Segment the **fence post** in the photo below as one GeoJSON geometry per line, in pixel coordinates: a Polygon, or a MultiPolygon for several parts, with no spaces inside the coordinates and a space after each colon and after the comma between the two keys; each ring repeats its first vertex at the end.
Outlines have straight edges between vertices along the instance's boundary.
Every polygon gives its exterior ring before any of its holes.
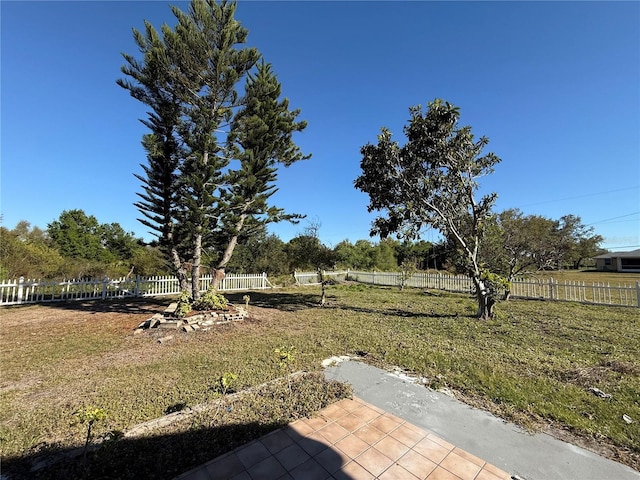
{"type": "Polygon", "coordinates": [[[262,289],[266,289],[267,281],[267,276],[266,272],[263,272],[262,275],[262,289]]]}
{"type": "Polygon", "coordinates": [[[550,277],[549,282],[550,300],[554,300],[554,289],[553,287],[554,283],[553,278],[551,278],[550,277]]]}
{"type": "Polygon", "coordinates": [[[103,280],[102,291],[102,298],[103,300],[106,299],[107,291],[108,278],[106,275],[103,280]]]}
{"type": "Polygon", "coordinates": [[[17,301],[18,303],[22,303],[23,297],[23,292],[24,276],[21,276],[19,279],[18,284],[17,301]]]}
{"type": "Polygon", "coordinates": [[[140,275],[137,274],[136,277],[134,294],[136,298],[140,296],[140,275]]]}
{"type": "Polygon", "coordinates": [[[636,281],[636,286],[637,304],[638,308],[640,308],[640,281],[636,281]]]}

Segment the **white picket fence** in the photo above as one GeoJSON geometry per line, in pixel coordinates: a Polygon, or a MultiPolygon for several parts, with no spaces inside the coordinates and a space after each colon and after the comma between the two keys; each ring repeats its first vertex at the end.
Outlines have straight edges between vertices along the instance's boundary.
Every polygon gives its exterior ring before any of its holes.
{"type": "MultiPolygon", "coordinates": [[[[172,276],[143,277],[137,276],[129,278],[93,280],[30,280],[21,278],[17,280],[0,282],[0,306],[7,305],[83,300],[171,295],[180,294],[180,289],[178,279],[172,276]]],[[[261,274],[228,274],[222,281],[218,289],[222,291],[255,290],[271,288],[265,272],[261,274]]],[[[208,275],[200,277],[200,291],[205,292],[212,283],[212,276],[208,275]]]]}
{"type": "MultiPolygon", "coordinates": [[[[0,306],[23,304],[81,300],[172,295],[180,293],[178,280],[174,276],[136,277],[129,278],[93,280],[26,280],[0,281],[0,306]]],[[[640,281],[634,285],[602,283],[588,284],[584,282],[558,281],[551,278],[547,280],[519,279],[512,282],[511,293],[512,298],[570,301],[606,305],[640,307],[640,281]]],[[[323,271],[324,277],[341,281],[346,279],[374,285],[399,287],[404,280],[404,286],[472,294],[474,289],[470,278],[463,275],[420,273],[405,275],[401,272],[369,272],[344,270],[346,271],[323,271]]],[[[258,290],[271,288],[266,273],[258,274],[228,274],[219,287],[220,291],[258,290]]],[[[294,272],[296,284],[303,286],[320,284],[319,272],[294,272]]],[[[211,284],[213,278],[208,275],[200,278],[200,291],[205,292],[211,284]]]]}
{"type": "MultiPolygon", "coordinates": [[[[551,278],[547,280],[525,279],[515,279],[511,286],[511,298],[567,301],[606,305],[640,307],[640,281],[634,285],[624,284],[612,285],[608,283],[598,283],[588,284],[584,282],[570,281],[558,281],[551,278]]],[[[475,289],[470,278],[465,275],[456,275],[425,273],[415,273],[411,275],[406,275],[401,272],[374,272],[348,271],[323,272],[325,278],[334,278],[345,279],[375,285],[401,287],[403,280],[406,287],[440,290],[460,293],[473,294],[475,289]]],[[[317,285],[321,281],[317,272],[309,273],[303,273],[295,272],[296,284],[301,285],[317,285]]]]}

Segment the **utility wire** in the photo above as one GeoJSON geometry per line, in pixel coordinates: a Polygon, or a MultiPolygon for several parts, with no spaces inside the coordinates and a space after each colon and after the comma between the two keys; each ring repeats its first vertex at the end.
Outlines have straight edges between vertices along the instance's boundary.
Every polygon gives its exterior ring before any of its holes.
{"type": "Polygon", "coordinates": [[[587,224],[584,226],[596,225],[594,224],[602,223],[621,218],[623,218],[640,214],[640,211],[632,213],[606,219],[590,223],[591,224],[587,224]]]}
{"type": "Polygon", "coordinates": [[[544,204],[562,201],[582,198],[594,196],[623,191],[632,190],[640,188],[640,186],[635,186],[633,187],[629,187],[625,188],[593,193],[578,196],[561,198],[552,200],[549,200],[522,205],[520,207],[524,207],[544,204]]]}

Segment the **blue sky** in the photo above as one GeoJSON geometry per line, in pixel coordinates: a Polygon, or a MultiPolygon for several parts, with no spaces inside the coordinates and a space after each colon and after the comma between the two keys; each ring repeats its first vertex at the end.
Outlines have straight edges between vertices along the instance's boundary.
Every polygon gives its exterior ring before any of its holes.
{"type": "MultiPolygon", "coordinates": [[[[490,138],[488,149],[503,159],[493,174],[481,180],[482,191],[498,192],[497,210],[519,208],[525,213],[555,218],[574,213],[605,238],[604,248],[629,250],[640,247],[640,2],[280,2],[240,0],[235,17],[249,30],[248,45],[257,47],[272,65],[293,108],[299,108],[309,127],[294,139],[311,159],[281,170],[274,203],[320,224],[320,238],[331,247],[343,240],[367,239],[372,218],[367,212],[368,197],[352,187],[360,172],[360,147],[375,140],[382,126],[389,127],[401,144],[409,107],[441,97],[461,108],[461,123],[490,138]]],[[[39,2],[1,0],[1,223],[11,229],[22,219],[44,229],[65,210],[80,208],[103,223],[117,222],[126,230],[151,240],[133,204],[141,188],[134,176],[146,159],[139,141],[146,128],[137,120],[145,116],[145,108],[115,83],[123,63],[121,52],[137,53],[130,29],[143,27],[145,18],[157,27],[174,21],[168,4],[187,9],[186,1],[39,2]]],[[[280,224],[269,229],[286,241],[305,230],[306,221],[298,225],[280,224]]],[[[427,232],[425,240],[437,240],[436,232],[427,232]]]]}

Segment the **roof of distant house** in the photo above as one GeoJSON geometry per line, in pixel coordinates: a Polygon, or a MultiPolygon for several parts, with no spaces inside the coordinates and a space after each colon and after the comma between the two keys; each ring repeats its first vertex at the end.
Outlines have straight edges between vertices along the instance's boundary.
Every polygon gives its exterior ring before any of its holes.
{"type": "Polygon", "coordinates": [[[640,257],[640,249],[636,249],[636,250],[624,252],[610,252],[600,255],[593,257],[595,259],[618,258],[623,258],[640,257]]]}

